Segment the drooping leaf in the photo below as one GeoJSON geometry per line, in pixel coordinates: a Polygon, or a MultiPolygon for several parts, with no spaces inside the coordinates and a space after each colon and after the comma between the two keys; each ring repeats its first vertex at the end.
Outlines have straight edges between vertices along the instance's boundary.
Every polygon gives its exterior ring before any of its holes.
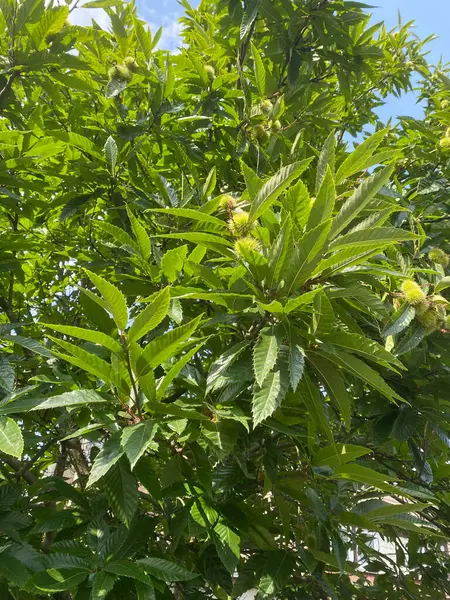
{"type": "Polygon", "coordinates": [[[112,136],[109,136],[106,141],[104,147],[104,151],[105,155],[110,171],[111,175],[115,176],[114,175],[117,162],[118,152],[117,144],[112,136]]]}
{"type": "Polygon", "coordinates": [[[405,304],[397,311],[392,316],[390,321],[382,331],[382,336],[386,337],[398,334],[408,326],[415,317],[415,308],[411,305],[405,304]]]}
{"type": "Polygon", "coordinates": [[[158,425],[154,422],[150,420],[146,420],[145,422],[135,425],[127,427],[123,430],[121,438],[121,445],[130,463],[132,471],[138,461],[150,445],[157,431],[158,425]]]}
{"type": "Polygon", "coordinates": [[[279,396],[281,388],[280,375],[279,370],[268,374],[265,378],[261,387],[256,386],[254,391],[252,403],[252,411],[254,427],[272,415],[279,406],[279,396]]]}
{"type": "Polygon", "coordinates": [[[104,600],[112,589],[117,579],[116,574],[110,573],[106,571],[98,571],[94,576],[92,584],[92,588],[91,595],[92,600],[104,600]]]}
{"type": "Polygon", "coordinates": [[[398,401],[403,402],[403,398],[388,385],[378,373],[364,362],[352,355],[340,350],[335,349],[334,352],[327,353],[327,358],[331,361],[342,367],[349,372],[364,381],[372,387],[376,389],[394,403],[398,401]]]}
{"type": "Polygon", "coordinates": [[[336,367],[321,355],[313,353],[309,353],[308,358],[317,372],[319,377],[324,385],[330,396],[338,407],[341,413],[345,425],[349,430],[351,418],[351,399],[346,387],[345,381],[336,367]]]}
{"type": "Polygon", "coordinates": [[[305,354],[299,337],[291,327],[289,330],[289,369],[290,381],[292,388],[295,392],[302,377],[304,368],[305,354]]]}
{"type": "Polygon", "coordinates": [[[217,552],[222,562],[229,572],[233,575],[240,557],[240,538],[223,520],[219,520],[215,526],[213,532],[213,540],[215,544],[217,552]]]}
{"type": "Polygon", "coordinates": [[[137,509],[139,497],[138,484],[136,477],[132,474],[130,467],[125,458],[122,457],[112,465],[107,471],[103,479],[103,485],[114,514],[129,527],[137,509]]]}
{"type": "Polygon", "coordinates": [[[87,484],[87,487],[90,487],[105,475],[120,459],[123,456],[124,452],[120,442],[120,437],[116,434],[106,441],[99,453],[96,457],[91,470],[87,484]]]}
{"type": "Polygon", "coordinates": [[[22,456],[24,448],[24,440],[19,426],[11,417],[0,417],[0,451],[20,459],[22,456]]]}
{"type": "Polygon", "coordinates": [[[274,366],[278,355],[279,341],[279,337],[273,327],[272,328],[267,327],[262,329],[259,336],[253,352],[253,364],[255,376],[257,383],[261,387],[266,377],[274,366]]]}
{"type": "Polygon", "coordinates": [[[248,4],[244,13],[243,14],[242,21],[240,27],[240,39],[242,40],[246,37],[250,30],[257,16],[261,0],[251,0],[248,4]]]}

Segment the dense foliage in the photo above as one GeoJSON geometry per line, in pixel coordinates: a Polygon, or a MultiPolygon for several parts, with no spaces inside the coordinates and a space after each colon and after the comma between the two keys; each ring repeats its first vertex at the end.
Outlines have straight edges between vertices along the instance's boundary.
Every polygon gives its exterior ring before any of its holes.
{"type": "Polygon", "coordinates": [[[74,2],[58,5],[41,0],[0,0],[0,368],[0,598],[7,600],[95,600],[239,598],[316,599],[443,599],[450,593],[449,402],[449,218],[450,82],[442,65],[432,69],[425,60],[425,42],[413,37],[407,24],[391,32],[370,22],[365,4],[339,0],[203,0],[195,10],[184,0],[183,45],[175,54],[158,49],[158,39],[137,16],[135,5],[117,0],[95,0],[84,5],[107,10],[112,30],[70,25],[74,2]],[[388,95],[408,91],[417,72],[426,109],[423,122],[403,116],[393,129],[379,122],[375,111],[388,95]],[[364,141],[352,149],[351,134],[364,141]]]}

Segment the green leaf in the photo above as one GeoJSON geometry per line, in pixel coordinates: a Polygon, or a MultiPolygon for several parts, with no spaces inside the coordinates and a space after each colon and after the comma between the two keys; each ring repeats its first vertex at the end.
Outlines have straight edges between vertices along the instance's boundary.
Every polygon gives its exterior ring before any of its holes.
{"type": "Polygon", "coordinates": [[[172,283],[176,281],[182,271],[188,250],[187,244],[182,246],[167,250],[161,260],[161,267],[162,271],[169,282],[172,283]]]}
{"type": "Polygon", "coordinates": [[[259,51],[256,46],[252,43],[251,45],[252,55],[254,62],[256,85],[258,89],[260,96],[263,97],[266,92],[266,73],[264,65],[260,55],[259,51]]]}
{"type": "Polygon", "coordinates": [[[300,398],[304,403],[313,422],[328,438],[333,443],[334,441],[328,420],[325,411],[322,397],[318,387],[313,384],[308,376],[305,373],[300,383],[300,398]]]}
{"type": "Polygon", "coordinates": [[[70,569],[49,569],[48,571],[36,573],[30,581],[31,584],[43,592],[48,592],[54,594],[55,592],[64,591],[72,589],[76,589],[79,584],[85,580],[88,575],[88,571],[84,569],[82,570],[70,569]]]}
{"type": "Polygon", "coordinates": [[[2,388],[9,393],[13,390],[15,381],[15,370],[14,368],[6,357],[0,357],[0,388],[2,388]]]}
{"type": "Polygon", "coordinates": [[[128,83],[124,80],[113,78],[107,84],[105,90],[105,98],[114,98],[118,96],[122,91],[126,89],[128,83]]]}
{"type": "Polygon", "coordinates": [[[246,37],[250,30],[257,16],[261,0],[250,0],[246,7],[245,11],[244,11],[240,27],[240,40],[242,40],[246,37]]]}
{"type": "Polygon", "coordinates": [[[361,360],[343,351],[335,349],[333,353],[327,351],[327,357],[330,361],[334,362],[355,376],[361,379],[371,386],[376,389],[394,403],[397,401],[404,402],[403,398],[398,395],[384,380],[378,373],[361,360]]]}
{"type": "Polygon", "coordinates": [[[334,218],[329,238],[333,239],[355,219],[359,214],[371,201],[379,191],[388,181],[393,171],[393,167],[387,167],[366,178],[348,200],[344,203],[336,217],[334,218]]]}
{"type": "Polygon", "coordinates": [[[146,573],[144,567],[138,562],[126,559],[119,560],[115,560],[106,564],[103,568],[106,572],[116,575],[116,576],[132,578],[145,584],[151,586],[152,584],[151,580],[146,573]]]}
{"type": "Polygon", "coordinates": [[[147,557],[137,561],[144,566],[145,571],[157,579],[170,583],[178,581],[188,581],[197,577],[197,574],[192,572],[177,564],[157,557],[147,557]]]}
{"type": "Polygon", "coordinates": [[[274,366],[278,355],[279,341],[279,337],[275,332],[273,327],[265,327],[261,331],[253,351],[253,364],[255,376],[257,383],[261,387],[266,377],[274,366]]]}
{"type": "Polygon", "coordinates": [[[269,275],[267,279],[267,286],[270,288],[280,283],[284,266],[286,261],[293,251],[293,246],[292,225],[290,219],[286,219],[280,231],[280,232],[269,251],[268,260],[269,275]]]}
{"type": "Polygon", "coordinates": [[[116,372],[112,369],[111,365],[96,355],[68,342],[49,336],[50,339],[68,351],[71,352],[72,356],[55,351],[51,352],[56,356],[94,375],[107,383],[112,383],[120,388],[120,381],[116,372]]]}
{"type": "Polygon", "coordinates": [[[229,368],[248,347],[248,344],[240,342],[229,348],[218,357],[210,367],[207,379],[206,393],[220,389],[224,376],[229,368]]]}
{"type": "Polygon", "coordinates": [[[262,593],[269,597],[277,597],[277,591],[282,590],[290,578],[296,566],[296,562],[294,554],[289,551],[278,550],[271,553],[267,558],[263,574],[260,579],[258,586],[262,593]]]}
{"type": "Polygon", "coordinates": [[[290,299],[287,303],[284,308],[284,313],[287,314],[308,305],[313,303],[315,296],[324,289],[319,287],[318,288],[302,294],[294,298],[290,299]]]}
{"type": "Polygon", "coordinates": [[[138,600],[156,600],[155,588],[153,586],[144,584],[136,580],[135,583],[135,587],[137,594],[138,600]]]}
{"type": "Polygon", "coordinates": [[[313,366],[329,394],[339,408],[346,428],[349,429],[351,420],[351,400],[345,382],[338,369],[329,361],[322,356],[311,352],[308,354],[308,358],[313,366]]]}
{"type": "Polygon", "coordinates": [[[230,246],[231,244],[229,240],[219,236],[201,232],[176,232],[178,233],[159,234],[154,237],[158,238],[177,239],[182,239],[193,243],[202,244],[206,246],[209,244],[212,244],[220,246],[230,246]]]}
{"type": "Polygon", "coordinates": [[[130,342],[139,340],[141,338],[160,324],[167,314],[170,306],[170,287],[166,287],[157,294],[154,297],[151,303],[134,319],[132,324],[128,333],[128,339],[130,342]]]}
{"type": "Polygon", "coordinates": [[[93,578],[91,596],[91,600],[104,600],[112,589],[117,579],[117,575],[104,571],[100,571],[95,574],[93,578]]]}
{"type": "Polygon", "coordinates": [[[3,333],[0,333],[0,339],[6,340],[23,347],[35,353],[45,357],[50,358],[52,355],[51,351],[41,344],[36,340],[31,338],[26,338],[22,336],[16,335],[11,335],[3,333]]]}
{"type": "Polygon", "coordinates": [[[109,166],[111,175],[114,176],[115,172],[115,168],[117,163],[118,151],[117,145],[112,136],[109,136],[104,146],[104,151],[108,165],[109,166]]]}
{"type": "MultiPolygon", "coordinates": [[[[331,566],[339,571],[341,570],[341,566],[339,565],[338,560],[335,555],[326,553],[318,550],[312,549],[307,549],[314,557],[317,560],[331,566]]],[[[345,568],[347,572],[356,572],[356,569],[352,568],[350,564],[346,562],[345,568]]]]}
{"type": "Polygon", "coordinates": [[[145,348],[142,355],[142,362],[153,368],[159,365],[173,356],[191,336],[197,328],[201,320],[203,315],[200,315],[188,323],[182,326],[173,329],[151,341],[145,348]]]}
{"type": "Polygon", "coordinates": [[[311,199],[306,185],[300,180],[287,190],[285,196],[285,206],[292,218],[293,222],[301,232],[305,226],[308,220],[311,208],[311,199]]]}
{"type": "Polygon", "coordinates": [[[336,140],[334,130],[329,135],[324,144],[319,158],[316,173],[315,192],[317,195],[327,172],[328,168],[333,176],[335,164],[335,156],[336,140]]]}
{"type": "Polygon", "coordinates": [[[315,490],[309,487],[306,490],[306,494],[312,506],[315,515],[319,521],[326,522],[329,518],[328,512],[319,496],[315,490]]]}
{"type": "Polygon", "coordinates": [[[418,413],[404,404],[400,409],[397,417],[394,422],[390,436],[400,441],[407,441],[415,432],[419,424],[421,419],[418,413]]]}
{"type": "Polygon", "coordinates": [[[101,345],[115,353],[120,354],[122,350],[120,343],[104,333],[93,330],[84,329],[79,327],[67,326],[44,323],[44,327],[48,328],[61,333],[101,345]]]}
{"type": "Polygon", "coordinates": [[[450,276],[445,276],[447,277],[444,277],[437,283],[435,288],[435,292],[438,293],[441,291],[450,287],[450,276]]]}
{"type": "Polygon", "coordinates": [[[149,30],[147,30],[139,19],[134,18],[133,21],[134,31],[140,47],[144,55],[146,60],[149,61],[151,57],[152,51],[152,43],[151,34],[149,30]]]}
{"type": "Polygon", "coordinates": [[[95,143],[88,138],[84,136],[74,132],[69,131],[65,131],[53,130],[51,135],[58,140],[64,142],[67,146],[72,147],[72,146],[85,153],[92,156],[103,160],[103,155],[99,151],[95,143]]]}
{"type": "Polygon", "coordinates": [[[241,163],[242,174],[243,174],[247,190],[251,201],[253,201],[263,186],[263,182],[259,176],[245,163],[241,160],[240,165],[241,163]]]}
{"type": "Polygon", "coordinates": [[[128,463],[123,457],[120,460],[115,462],[107,471],[103,479],[103,485],[105,490],[111,507],[115,515],[128,527],[129,527],[137,509],[139,499],[138,482],[136,478],[131,471],[128,463]]]}
{"type": "Polygon", "coordinates": [[[58,395],[44,398],[43,397],[33,398],[19,398],[4,405],[0,406],[0,415],[12,414],[37,410],[44,410],[56,408],[104,403],[107,401],[93,390],[75,390],[58,395]]]}
{"type": "Polygon", "coordinates": [[[151,255],[151,243],[148,234],[143,226],[133,214],[129,208],[127,208],[127,211],[134,235],[137,240],[140,254],[144,260],[148,260],[151,255]]]}
{"type": "Polygon", "coordinates": [[[363,514],[365,517],[371,520],[377,521],[389,516],[393,516],[415,512],[419,513],[430,505],[423,503],[407,504],[409,503],[401,504],[385,504],[380,507],[363,514]]]}
{"type": "Polygon", "coordinates": [[[183,208],[165,208],[163,209],[152,209],[148,212],[155,213],[159,213],[164,214],[173,215],[178,217],[201,222],[217,226],[221,230],[225,231],[225,223],[218,218],[195,209],[183,208]]]}
{"type": "Polygon", "coordinates": [[[301,344],[301,339],[290,326],[289,331],[289,369],[290,381],[293,391],[295,392],[302,377],[304,368],[305,354],[301,344]]]}
{"type": "Polygon", "coordinates": [[[157,387],[156,394],[156,399],[159,400],[163,397],[167,389],[174,379],[177,377],[184,367],[199,350],[203,346],[204,341],[196,346],[182,357],[175,362],[175,363],[162,379],[157,387]]]}
{"type": "Polygon", "coordinates": [[[307,224],[307,230],[312,230],[323,222],[328,220],[332,215],[334,207],[336,196],[335,186],[333,176],[331,169],[327,167],[325,175],[322,180],[320,188],[316,198],[311,208],[307,224]]]}
{"type": "Polygon", "coordinates": [[[121,247],[133,253],[139,254],[139,248],[138,246],[131,236],[122,229],[116,226],[106,222],[101,221],[97,221],[94,225],[115,239],[119,243],[121,247]]]}
{"type": "Polygon", "coordinates": [[[24,448],[24,442],[20,428],[14,420],[8,417],[0,417],[0,451],[20,459],[22,456],[24,448]]]}
{"type": "Polygon", "coordinates": [[[117,289],[114,285],[92,272],[85,269],[88,276],[102,296],[107,309],[111,314],[119,330],[124,331],[127,325],[128,319],[128,311],[125,298],[119,289],[117,289]]]}
{"type": "Polygon", "coordinates": [[[337,479],[347,479],[368,485],[384,491],[397,493],[396,488],[393,486],[388,484],[387,482],[395,480],[395,477],[389,476],[378,472],[372,469],[356,464],[346,464],[335,469],[334,473],[330,478],[337,479]]]}
{"type": "Polygon", "coordinates": [[[46,44],[46,39],[58,33],[64,26],[67,20],[69,13],[69,6],[60,6],[53,8],[48,8],[44,13],[40,20],[34,26],[27,25],[28,30],[37,50],[41,50],[46,44]]]}
{"type": "Polygon", "coordinates": [[[402,331],[411,323],[415,316],[415,311],[414,307],[408,304],[404,304],[399,310],[395,312],[391,318],[389,323],[385,327],[382,332],[382,336],[386,337],[398,334],[402,331]]]}
{"type": "Polygon", "coordinates": [[[329,245],[329,252],[348,247],[355,246],[359,248],[363,251],[376,248],[384,248],[390,245],[399,243],[404,241],[420,239],[421,236],[412,233],[398,228],[390,227],[381,227],[372,229],[365,229],[346,234],[337,238],[329,245]]]}
{"type": "Polygon", "coordinates": [[[364,447],[351,444],[334,444],[329,446],[322,448],[315,454],[312,462],[313,466],[318,467],[327,466],[334,467],[338,467],[353,461],[358,458],[372,452],[370,449],[364,447]]]}
{"type": "Polygon", "coordinates": [[[123,429],[121,440],[122,447],[130,463],[132,471],[138,461],[147,449],[153,440],[159,426],[153,421],[147,419],[146,421],[137,425],[129,426],[123,429]]]}
{"type": "Polygon", "coordinates": [[[280,403],[279,395],[281,390],[280,371],[276,371],[268,374],[265,378],[262,387],[255,387],[252,403],[252,411],[254,427],[272,415],[278,407],[280,403]]]}
{"type": "Polygon", "coordinates": [[[405,368],[403,364],[396,357],[375,341],[369,339],[365,336],[355,333],[350,333],[342,331],[331,333],[322,339],[328,343],[345,348],[351,352],[357,353],[365,358],[392,370],[401,369],[405,368]]]}
{"type": "Polygon", "coordinates": [[[118,462],[123,455],[124,451],[121,444],[119,435],[115,434],[104,445],[94,460],[87,484],[87,487],[90,487],[105,475],[106,475],[111,468],[118,462]]]}
{"type": "Polygon", "coordinates": [[[312,331],[317,338],[321,338],[325,334],[333,330],[335,319],[335,315],[330,301],[324,291],[320,294],[317,294],[314,298],[314,309],[313,316],[312,331]]]}
{"type": "Polygon", "coordinates": [[[408,352],[409,352],[418,346],[427,335],[429,333],[425,327],[419,326],[414,328],[404,336],[399,344],[395,346],[394,351],[396,356],[399,356],[408,352]]]}
{"type": "Polygon", "coordinates": [[[213,540],[219,557],[222,562],[231,575],[234,573],[240,558],[240,538],[224,521],[220,519],[215,526],[213,532],[213,540]]]}
{"type": "Polygon", "coordinates": [[[20,561],[4,552],[3,551],[0,563],[0,575],[4,577],[8,583],[10,582],[20,587],[24,586],[30,576],[30,573],[20,561]]]}
{"type": "Polygon", "coordinates": [[[373,134],[358,146],[344,161],[339,168],[336,174],[336,183],[338,184],[354,174],[363,170],[371,166],[370,159],[385,137],[389,130],[390,129],[384,129],[373,134]]]}
{"type": "Polygon", "coordinates": [[[292,164],[281,168],[277,173],[264,184],[254,199],[250,207],[249,218],[252,222],[265,212],[277,199],[286,188],[297,178],[304,172],[311,162],[312,158],[301,161],[292,164]]]}
{"type": "Polygon", "coordinates": [[[325,249],[332,223],[330,219],[322,223],[314,229],[307,231],[298,243],[285,275],[286,291],[289,296],[297,290],[309,279],[321,257],[325,249]]]}

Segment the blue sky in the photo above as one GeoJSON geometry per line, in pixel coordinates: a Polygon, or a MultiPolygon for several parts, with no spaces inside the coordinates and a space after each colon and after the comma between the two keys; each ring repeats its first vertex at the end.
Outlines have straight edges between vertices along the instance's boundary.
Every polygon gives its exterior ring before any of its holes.
{"type": "MultiPolygon", "coordinates": [[[[435,34],[439,37],[429,45],[430,52],[429,61],[436,64],[442,56],[444,62],[450,61],[449,27],[450,23],[450,0],[362,0],[375,7],[369,10],[373,13],[373,22],[384,21],[389,28],[393,28],[397,24],[399,11],[403,22],[415,21],[415,31],[421,39],[431,34],[435,34]]],[[[160,43],[161,47],[169,49],[176,46],[179,36],[180,28],[177,21],[183,10],[176,0],[137,0],[141,17],[149,22],[153,31],[163,24],[163,35],[160,43]]],[[[390,98],[385,106],[377,111],[383,120],[400,115],[408,115],[420,118],[422,111],[421,107],[416,102],[415,93],[410,93],[399,99],[390,98]]],[[[100,10],[86,10],[80,9],[76,21],[86,23],[93,16],[104,25],[108,25],[104,21],[105,14],[100,10]]],[[[190,0],[192,5],[198,5],[198,0],[190,0]]]]}

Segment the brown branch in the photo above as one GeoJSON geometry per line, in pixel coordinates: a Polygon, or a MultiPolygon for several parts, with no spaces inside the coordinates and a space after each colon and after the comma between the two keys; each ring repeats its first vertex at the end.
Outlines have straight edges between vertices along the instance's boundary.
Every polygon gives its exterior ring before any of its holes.
{"type": "MultiPolygon", "coordinates": [[[[17,459],[3,453],[0,453],[0,457],[2,461],[12,469],[16,474],[20,472],[23,468],[23,463],[17,459]]],[[[21,477],[30,485],[32,485],[37,482],[37,477],[32,473],[28,471],[24,471],[26,472],[21,473],[21,477]]]]}

